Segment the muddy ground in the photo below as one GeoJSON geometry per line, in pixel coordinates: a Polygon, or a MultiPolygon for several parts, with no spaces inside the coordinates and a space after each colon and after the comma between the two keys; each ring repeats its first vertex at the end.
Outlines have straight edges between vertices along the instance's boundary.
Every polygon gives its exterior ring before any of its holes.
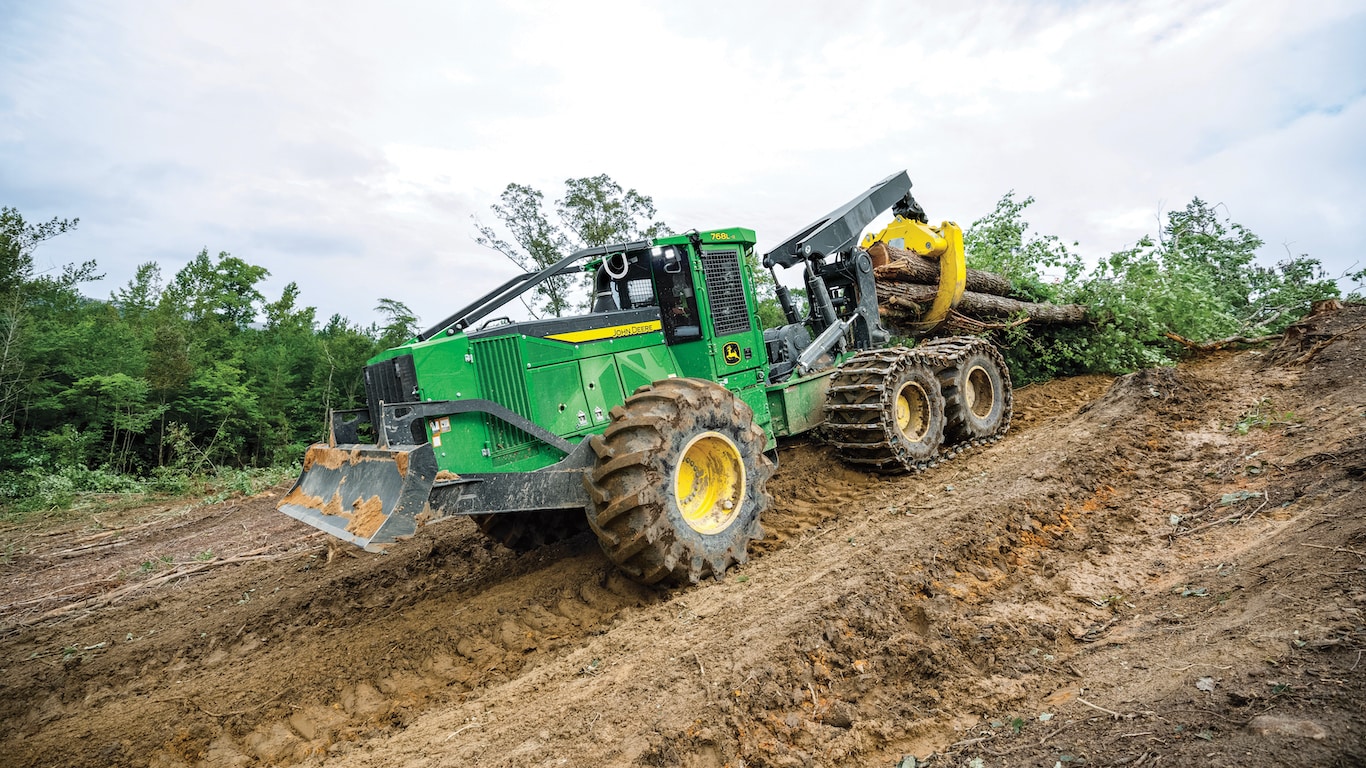
{"type": "Polygon", "coordinates": [[[621,579],[587,536],[521,555],[487,543],[466,520],[434,527],[384,557],[339,548],[272,509],[282,489],[250,498],[108,510],[0,531],[0,761],[17,766],[689,766],[1179,766],[1366,765],[1366,383],[1366,308],[1351,307],[1316,317],[1274,347],[1209,356],[1174,369],[1058,381],[1017,391],[1015,424],[1006,440],[914,477],[884,478],[846,469],[816,441],[785,446],[757,556],[719,582],[663,592],[621,579]]]}

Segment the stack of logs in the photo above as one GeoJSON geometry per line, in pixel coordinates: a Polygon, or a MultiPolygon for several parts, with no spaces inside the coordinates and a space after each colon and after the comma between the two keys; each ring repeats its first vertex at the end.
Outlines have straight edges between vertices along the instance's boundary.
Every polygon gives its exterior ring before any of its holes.
{"type": "MultiPolygon", "coordinates": [[[[957,307],[950,314],[942,330],[974,332],[1003,328],[1027,322],[1037,324],[1079,324],[1087,320],[1083,305],[1059,305],[1025,301],[1012,297],[1008,280],[1000,275],[968,268],[964,293],[957,307]]],[[[868,249],[874,263],[878,300],[883,323],[892,329],[908,332],[930,308],[938,292],[939,262],[905,250],[877,243],[868,249]]]]}

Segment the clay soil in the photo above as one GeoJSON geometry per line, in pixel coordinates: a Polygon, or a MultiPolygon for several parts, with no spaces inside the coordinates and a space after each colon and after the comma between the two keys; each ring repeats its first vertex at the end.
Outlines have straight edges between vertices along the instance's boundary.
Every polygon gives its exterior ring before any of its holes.
{"type": "Polygon", "coordinates": [[[0,531],[0,762],[16,766],[690,766],[1321,766],[1366,764],[1366,329],[1366,308],[1349,307],[1312,318],[1276,346],[1203,357],[1173,369],[1058,381],[1017,391],[1015,424],[1006,440],[919,475],[888,478],[851,471],[815,440],[783,447],[766,530],[749,563],[715,582],[660,592],[622,579],[587,535],[521,555],[488,543],[468,520],[434,526],[383,556],[330,547],[325,538],[273,510],[285,487],[251,498],[106,509],[0,531]]]}

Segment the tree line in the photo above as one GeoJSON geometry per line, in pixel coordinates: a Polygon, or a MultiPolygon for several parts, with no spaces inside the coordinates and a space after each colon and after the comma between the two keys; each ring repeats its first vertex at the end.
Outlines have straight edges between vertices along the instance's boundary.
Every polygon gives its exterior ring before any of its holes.
{"type": "Polygon", "coordinates": [[[413,335],[416,319],[402,302],[382,298],[378,309],[387,322],[363,327],[336,314],[320,323],[313,307],[299,306],[299,287],[292,282],[270,300],[260,290],[269,270],[224,252],[212,257],[206,248],[181,269],[168,277],[154,261],[139,265],[133,278],[103,300],[84,296],[80,286],[100,279],[95,262],[64,266],[58,274],[37,274],[32,253],[42,242],[76,228],[76,219],[29,223],[12,207],[0,210],[0,502],[52,504],[79,490],[123,490],[138,479],[151,479],[172,490],[187,477],[221,468],[280,465],[297,461],[307,444],[324,436],[327,409],[357,407],[364,402],[362,370],[368,357],[413,335]]]}

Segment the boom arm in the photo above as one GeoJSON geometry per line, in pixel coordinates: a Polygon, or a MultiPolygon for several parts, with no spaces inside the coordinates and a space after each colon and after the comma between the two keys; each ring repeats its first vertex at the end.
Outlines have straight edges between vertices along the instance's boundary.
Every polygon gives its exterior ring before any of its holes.
{"type": "Polygon", "coordinates": [[[805,260],[818,259],[843,253],[852,247],[864,228],[909,192],[912,185],[905,170],[886,178],[840,208],[813,223],[777,247],[765,254],[763,261],[765,267],[782,266],[786,268],[805,260]]]}
{"type": "MultiPolygon", "coordinates": [[[[804,375],[827,361],[829,352],[845,349],[851,339],[855,348],[861,349],[885,343],[889,335],[880,323],[871,261],[867,253],[856,245],[859,233],[884,211],[894,206],[900,210],[909,199],[910,179],[904,170],[884,179],[841,207],[814,222],[765,255],[762,263],[771,270],[776,264],[787,268],[799,263],[805,265],[804,278],[811,311],[805,322],[817,336],[800,354],[795,363],[796,373],[804,375]]],[[[790,325],[801,325],[786,290],[775,276],[779,299],[790,325]]]]}

